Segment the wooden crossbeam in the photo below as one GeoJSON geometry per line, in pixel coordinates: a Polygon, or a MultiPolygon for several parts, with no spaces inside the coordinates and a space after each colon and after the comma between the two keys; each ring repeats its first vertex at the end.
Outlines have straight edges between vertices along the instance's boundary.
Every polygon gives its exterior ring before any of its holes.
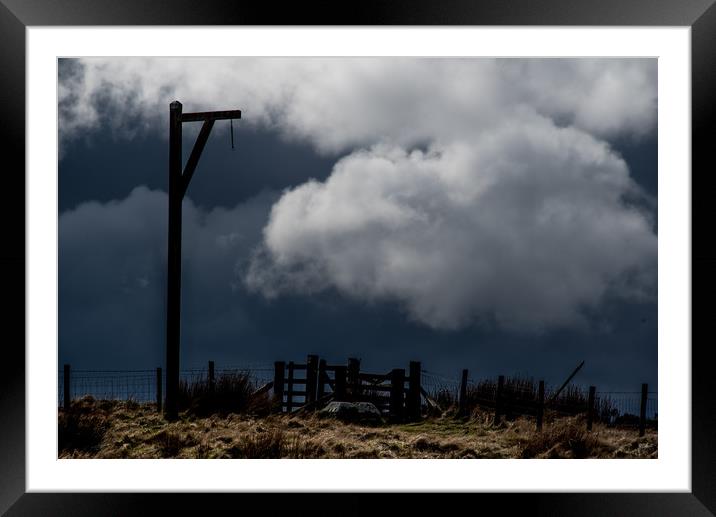
{"type": "Polygon", "coordinates": [[[181,122],[190,122],[214,120],[241,119],[241,110],[229,110],[225,111],[200,112],[186,113],[181,113],[181,122]]]}

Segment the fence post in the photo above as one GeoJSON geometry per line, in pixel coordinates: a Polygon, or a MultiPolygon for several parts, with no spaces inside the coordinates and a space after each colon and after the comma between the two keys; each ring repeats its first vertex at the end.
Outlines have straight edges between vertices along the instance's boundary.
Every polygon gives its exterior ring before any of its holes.
{"type": "Polygon", "coordinates": [[[162,368],[159,366],[156,370],[156,392],[157,410],[161,415],[162,409],[162,368]]]}
{"type": "Polygon", "coordinates": [[[319,359],[317,355],[307,355],[306,378],[306,395],[305,399],[307,404],[316,401],[316,396],[317,383],[318,363],[319,359]]]}
{"type": "Polygon", "coordinates": [[[591,431],[592,429],[594,414],[595,397],[596,391],[596,386],[590,386],[589,389],[588,403],[587,422],[587,430],[591,431]]]}
{"type": "Polygon", "coordinates": [[[65,363],[63,371],[63,383],[64,397],[63,406],[65,411],[69,411],[71,403],[70,382],[70,365],[65,363]]]}
{"type": "Polygon", "coordinates": [[[495,410],[494,425],[498,425],[500,422],[500,416],[503,411],[502,405],[503,403],[504,375],[500,375],[498,378],[498,383],[496,392],[495,403],[495,410]]]}
{"type": "Polygon", "coordinates": [[[390,416],[398,421],[403,419],[404,397],[405,369],[393,369],[391,373],[390,410],[390,416]]]}
{"type": "Polygon", "coordinates": [[[335,366],[334,394],[334,400],[340,401],[344,401],[346,398],[346,390],[347,370],[346,366],[335,366]]]}
{"type": "Polygon", "coordinates": [[[465,416],[467,412],[467,399],[466,401],[467,394],[467,390],[468,370],[463,368],[460,388],[459,403],[459,416],[465,416]]]}
{"type": "Polygon", "coordinates": [[[322,358],[319,362],[317,378],[317,393],[316,398],[321,399],[325,394],[326,365],[326,360],[322,358]]]}
{"type": "Polygon", "coordinates": [[[419,419],[421,415],[421,363],[418,361],[411,361],[409,365],[409,379],[408,396],[406,402],[406,409],[408,414],[408,418],[413,419],[419,419]]]}
{"type": "Polygon", "coordinates": [[[544,398],[545,396],[544,381],[540,379],[538,389],[538,399],[537,414],[536,421],[537,431],[542,431],[543,424],[544,406],[544,398]]]}
{"type": "Polygon", "coordinates": [[[274,389],[274,412],[283,413],[284,378],[285,372],[285,363],[282,361],[277,361],[273,364],[275,365],[273,391],[274,389]]]}
{"type": "Polygon", "coordinates": [[[644,436],[645,432],[646,420],[646,412],[648,389],[648,384],[642,384],[641,395],[640,415],[639,424],[639,437],[644,436]]]}
{"type": "Polygon", "coordinates": [[[360,385],[361,383],[359,375],[360,371],[360,363],[359,359],[353,358],[348,358],[348,383],[350,387],[351,396],[352,400],[358,400],[360,393],[360,385]]]}
{"type": "Polygon", "coordinates": [[[292,409],[293,397],[293,391],[294,369],[294,364],[292,360],[288,364],[287,401],[286,400],[287,413],[291,413],[292,409]]]}
{"type": "Polygon", "coordinates": [[[214,390],[215,383],[214,366],[214,361],[209,361],[208,364],[208,386],[210,394],[213,394],[214,390]]]}

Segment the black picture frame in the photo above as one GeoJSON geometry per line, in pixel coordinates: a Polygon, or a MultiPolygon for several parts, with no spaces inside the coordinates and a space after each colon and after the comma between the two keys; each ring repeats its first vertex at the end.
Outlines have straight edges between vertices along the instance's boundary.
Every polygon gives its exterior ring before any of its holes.
{"type": "MultiPolygon", "coordinates": [[[[326,2],[294,2],[278,7],[270,3],[221,0],[0,0],[0,149],[3,191],[0,213],[3,241],[0,247],[0,273],[3,301],[0,313],[3,332],[0,383],[0,511],[12,515],[139,515],[151,512],[151,505],[160,504],[164,515],[205,512],[218,503],[235,508],[261,508],[270,496],[258,494],[25,494],[25,139],[25,30],[28,26],[135,25],[422,25],[687,26],[691,28],[692,118],[692,423],[692,493],[608,493],[450,494],[450,506],[481,509],[494,505],[507,515],[521,511],[533,515],[716,515],[716,383],[712,367],[714,355],[705,330],[709,294],[716,286],[716,246],[704,234],[712,218],[707,179],[713,176],[712,135],[716,134],[716,7],[713,0],[507,0],[476,1],[368,0],[358,3],[326,2]],[[696,230],[701,230],[702,239],[695,241],[696,230]]],[[[316,494],[272,495],[269,514],[276,514],[279,506],[292,509],[292,513],[328,514],[357,515],[388,508],[379,494],[320,495],[321,504],[302,502],[316,494]]],[[[425,495],[415,493],[401,502],[401,512],[427,510],[425,495]]]]}

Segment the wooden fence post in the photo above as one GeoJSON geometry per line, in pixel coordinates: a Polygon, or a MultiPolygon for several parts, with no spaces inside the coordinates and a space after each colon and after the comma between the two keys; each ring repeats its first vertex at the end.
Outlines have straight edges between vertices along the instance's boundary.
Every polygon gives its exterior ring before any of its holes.
{"type": "Polygon", "coordinates": [[[316,398],[318,365],[319,359],[317,355],[307,355],[306,378],[306,383],[305,387],[306,391],[306,395],[305,400],[307,404],[315,402],[316,398]]]}
{"type": "Polygon", "coordinates": [[[409,365],[409,379],[408,396],[406,402],[407,415],[409,419],[414,420],[420,419],[421,413],[421,363],[418,361],[411,361],[409,365]]]}
{"type": "Polygon", "coordinates": [[[540,379],[538,389],[538,397],[537,414],[536,421],[537,431],[542,431],[543,424],[544,406],[545,389],[544,388],[544,381],[540,379]]]}
{"type": "Polygon", "coordinates": [[[594,414],[596,387],[594,386],[590,386],[589,389],[588,403],[587,416],[587,430],[590,431],[592,430],[594,414]]]}
{"type": "Polygon", "coordinates": [[[398,421],[403,419],[404,397],[405,369],[393,369],[391,373],[390,410],[390,416],[398,421]]]}
{"type": "Polygon", "coordinates": [[[334,400],[341,401],[346,401],[346,392],[347,370],[346,366],[335,366],[334,391],[334,400]]]}
{"type": "Polygon", "coordinates": [[[319,362],[317,378],[317,393],[316,398],[321,399],[325,394],[326,369],[326,360],[322,358],[319,362]]]}
{"type": "Polygon", "coordinates": [[[644,436],[645,432],[646,420],[646,412],[648,389],[648,384],[642,384],[641,395],[640,415],[639,424],[639,437],[644,436]]]}
{"type": "Polygon", "coordinates": [[[162,368],[158,367],[156,370],[156,394],[157,410],[161,415],[162,409],[162,368]]]}
{"type": "Polygon", "coordinates": [[[208,364],[208,385],[209,393],[213,395],[215,385],[214,362],[215,361],[209,361],[208,364]]]}
{"type": "Polygon", "coordinates": [[[274,383],[273,387],[274,393],[274,411],[281,413],[283,412],[284,378],[285,372],[285,363],[282,361],[276,361],[274,364],[275,368],[274,375],[274,383]]]}
{"type": "Polygon", "coordinates": [[[502,405],[503,403],[504,375],[500,375],[498,378],[498,383],[496,392],[495,403],[495,410],[494,425],[498,425],[500,422],[500,416],[503,411],[502,405]]]}
{"type": "Polygon", "coordinates": [[[293,398],[294,364],[292,360],[288,364],[288,371],[287,394],[287,402],[286,400],[287,413],[291,414],[293,402],[293,398]]]}
{"type": "Polygon", "coordinates": [[[361,381],[359,376],[360,372],[360,361],[355,358],[348,358],[348,383],[350,387],[350,391],[352,400],[358,400],[360,393],[360,389],[361,381]]]}
{"type": "Polygon", "coordinates": [[[459,401],[459,416],[464,417],[467,413],[467,390],[468,370],[463,368],[460,388],[459,401]]]}
{"type": "Polygon", "coordinates": [[[65,363],[63,371],[63,383],[64,397],[63,406],[65,411],[69,411],[71,406],[70,379],[70,365],[65,363]]]}

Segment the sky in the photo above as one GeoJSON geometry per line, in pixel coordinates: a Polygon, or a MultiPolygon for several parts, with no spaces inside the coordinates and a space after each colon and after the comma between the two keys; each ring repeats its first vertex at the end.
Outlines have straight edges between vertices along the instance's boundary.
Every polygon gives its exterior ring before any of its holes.
{"type": "MultiPolygon", "coordinates": [[[[473,378],[520,374],[559,384],[582,359],[586,365],[574,381],[613,390],[638,391],[643,381],[657,388],[657,67],[654,59],[240,58],[95,58],[60,60],[58,81],[59,361],[81,369],[144,369],[164,365],[165,345],[168,148],[168,103],[181,100],[185,112],[242,109],[242,119],[233,122],[235,149],[231,145],[228,120],[216,122],[183,203],[181,367],[199,367],[214,359],[218,367],[304,359],[311,352],[337,364],[357,356],[367,370],[387,371],[420,359],[424,369],[455,379],[465,367],[473,378]]],[[[201,124],[184,124],[183,152],[187,158],[201,124]]]]}

